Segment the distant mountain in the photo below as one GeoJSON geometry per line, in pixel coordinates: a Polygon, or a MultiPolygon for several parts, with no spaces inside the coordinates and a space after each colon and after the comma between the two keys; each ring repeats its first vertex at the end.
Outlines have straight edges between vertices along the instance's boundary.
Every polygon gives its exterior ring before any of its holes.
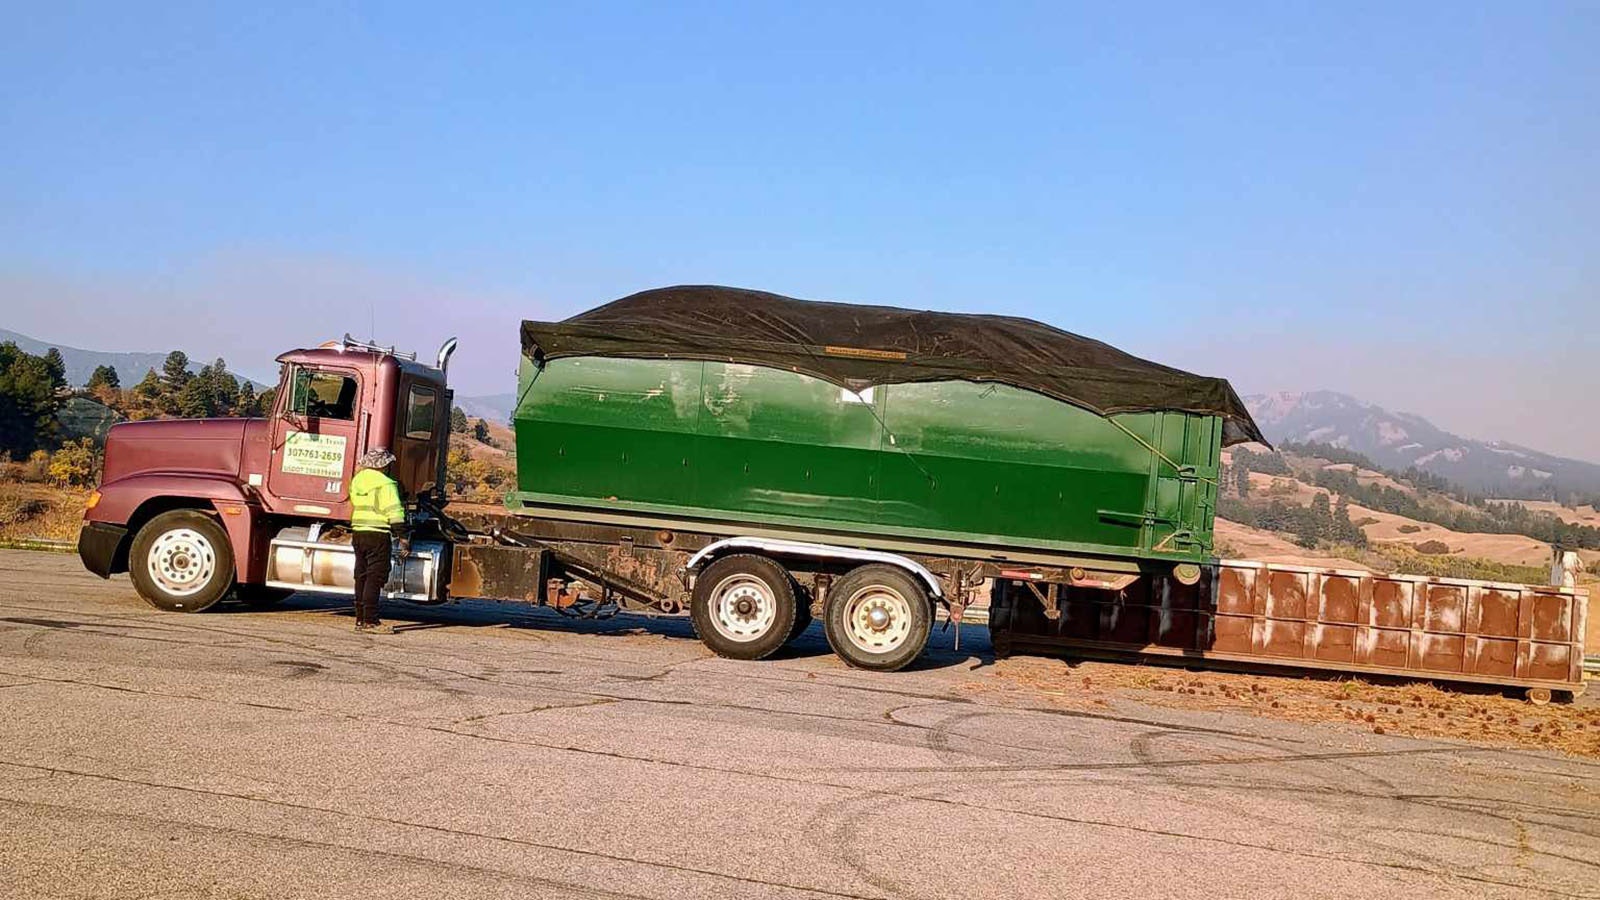
{"type": "Polygon", "coordinates": [[[516,395],[511,393],[465,397],[457,396],[453,402],[471,419],[481,418],[491,423],[503,425],[509,422],[516,402],[516,395]]]}
{"type": "Polygon", "coordinates": [[[1551,455],[1507,442],[1486,442],[1456,436],[1413,414],[1393,412],[1335,391],[1249,395],[1243,400],[1270,442],[1319,442],[1359,452],[1386,468],[1400,470],[1414,466],[1492,497],[1523,499],[1561,499],[1573,494],[1600,496],[1600,465],[1551,455]]]}
{"type": "MultiPolygon", "coordinates": [[[[144,377],[150,369],[160,370],[167,353],[115,352],[87,350],[44,341],[22,334],[0,328],[0,343],[14,342],[22,351],[40,356],[53,346],[61,352],[66,366],[67,381],[74,386],[84,386],[97,366],[106,365],[114,367],[124,387],[131,387],[144,377]]],[[[216,355],[201,355],[185,350],[190,355],[191,369],[196,370],[216,359],[216,355]]],[[[257,391],[273,386],[250,378],[257,391]]],[[[230,371],[239,378],[247,378],[230,366],[230,371]]]]}

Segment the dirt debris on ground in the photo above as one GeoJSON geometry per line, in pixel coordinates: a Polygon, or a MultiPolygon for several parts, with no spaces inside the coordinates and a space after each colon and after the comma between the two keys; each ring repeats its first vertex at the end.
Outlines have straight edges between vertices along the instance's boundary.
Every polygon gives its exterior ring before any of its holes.
{"type": "Polygon", "coordinates": [[[1337,723],[1378,734],[1463,740],[1498,746],[1518,746],[1600,759],[1600,698],[1582,697],[1577,702],[1536,705],[1520,697],[1454,690],[1425,682],[1378,683],[1358,678],[1300,677],[1216,671],[1189,671],[1182,668],[1017,655],[996,662],[996,679],[971,683],[968,690],[1014,694],[1018,702],[1041,697],[1052,703],[1082,709],[1111,708],[1122,698],[1176,709],[1233,711],[1294,722],[1337,723]]]}

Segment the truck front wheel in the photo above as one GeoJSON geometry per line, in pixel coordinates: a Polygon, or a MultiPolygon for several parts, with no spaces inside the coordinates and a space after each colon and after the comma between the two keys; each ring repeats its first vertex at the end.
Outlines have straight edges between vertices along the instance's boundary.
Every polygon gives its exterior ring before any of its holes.
{"type": "Polygon", "coordinates": [[[181,612],[201,612],[221,600],[233,583],[234,561],[230,542],[224,530],[210,516],[195,510],[184,509],[165,512],[152,519],[137,532],[130,547],[129,564],[130,577],[139,595],[153,606],[163,610],[181,612]]]}
{"type": "Polygon", "coordinates": [[[691,599],[691,617],[696,633],[709,649],[722,657],[751,660],[767,657],[784,645],[793,630],[797,615],[797,597],[793,579],[782,566],[766,557],[749,554],[738,554],[715,560],[697,577],[691,599]]]}
{"type": "Polygon", "coordinates": [[[835,581],[829,593],[824,618],[824,631],[831,647],[848,665],[869,670],[892,671],[902,668],[918,657],[925,647],[932,629],[933,611],[927,592],[915,578],[900,568],[882,564],[869,564],[854,569],[835,581]]]}

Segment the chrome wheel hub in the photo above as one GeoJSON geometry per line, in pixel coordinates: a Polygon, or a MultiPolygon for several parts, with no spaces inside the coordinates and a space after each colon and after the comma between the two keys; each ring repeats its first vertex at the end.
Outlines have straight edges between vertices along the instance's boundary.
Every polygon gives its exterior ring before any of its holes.
{"type": "Polygon", "coordinates": [[[870,653],[887,653],[899,647],[909,636],[913,617],[909,601],[896,590],[881,584],[864,588],[847,598],[845,611],[846,637],[857,647],[870,653]]]}
{"type": "Polygon", "coordinates": [[[147,568],[152,580],[170,595],[185,596],[196,593],[209,585],[217,570],[217,557],[215,549],[207,537],[192,529],[180,528],[162,533],[151,546],[147,559],[147,568]]]}

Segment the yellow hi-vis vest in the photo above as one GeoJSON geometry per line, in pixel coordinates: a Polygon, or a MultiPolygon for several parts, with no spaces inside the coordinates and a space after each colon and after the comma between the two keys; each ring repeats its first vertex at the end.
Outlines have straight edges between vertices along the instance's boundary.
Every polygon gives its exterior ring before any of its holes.
{"type": "Polygon", "coordinates": [[[405,522],[405,513],[397,483],[379,469],[360,469],[350,482],[351,524],[353,531],[388,532],[391,525],[405,522]]]}

